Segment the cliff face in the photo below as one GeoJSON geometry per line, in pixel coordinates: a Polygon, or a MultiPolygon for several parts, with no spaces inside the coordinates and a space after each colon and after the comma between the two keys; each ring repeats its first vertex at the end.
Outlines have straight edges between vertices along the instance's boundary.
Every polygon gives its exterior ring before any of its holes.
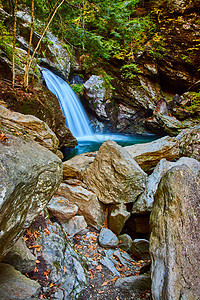
{"type": "MultiPolygon", "coordinates": [[[[199,123],[199,103],[200,73],[199,69],[200,61],[200,34],[199,11],[199,1],[179,0],[171,0],[167,1],[145,1],[143,9],[136,9],[135,18],[151,13],[156,28],[152,28],[153,34],[142,48],[137,53],[133,55],[133,64],[137,65],[137,68],[130,67],[126,72],[122,71],[122,60],[112,59],[108,65],[105,65],[105,71],[113,77],[112,83],[115,89],[112,98],[104,99],[103,103],[108,116],[112,130],[122,131],[128,133],[141,133],[147,131],[159,133],[168,133],[173,134],[177,133],[179,129],[191,126],[191,121],[195,123],[199,123]],[[177,118],[178,120],[168,118],[168,120],[152,120],[158,109],[157,105],[161,99],[165,99],[168,110],[167,116],[177,118]],[[171,131],[168,127],[175,128],[171,131]]],[[[87,101],[86,96],[84,101],[87,101]]]]}

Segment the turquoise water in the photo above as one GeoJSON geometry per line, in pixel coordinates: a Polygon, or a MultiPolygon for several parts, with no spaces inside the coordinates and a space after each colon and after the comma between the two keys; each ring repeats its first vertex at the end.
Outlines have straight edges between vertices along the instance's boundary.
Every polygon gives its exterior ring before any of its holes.
{"type": "Polygon", "coordinates": [[[93,152],[99,150],[100,147],[103,142],[107,140],[111,140],[115,141],[122,146],[127,146],[137,144],[150,142],[159,138],[158,136],[154,135],[134,135],[110,134],[95,134],[95,135],[80,137],[82,138],[77,138],[78,142],[78,146],[77,146],[73,149],[65,148],[62,150],[64,155],[64,161],[69,159],[77,155],[88,152],[93,152]]]}

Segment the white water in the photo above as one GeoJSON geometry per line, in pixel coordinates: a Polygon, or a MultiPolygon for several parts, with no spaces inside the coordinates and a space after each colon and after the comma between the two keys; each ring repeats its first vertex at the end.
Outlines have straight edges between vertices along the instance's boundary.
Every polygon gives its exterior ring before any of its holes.
{"type": "Polygon", "coordinates": [[[46,69],[43,69],[42,73],[45,81],[48,88],[58,99],[64,115],[66,120],[66,124],[74,136],[77,138],[88,136],[92,136],[93,133],[89,125],[89,121],[82,105],[78,98],[67,82],[62,79],[54,74],[50,71],[46,69]]]}

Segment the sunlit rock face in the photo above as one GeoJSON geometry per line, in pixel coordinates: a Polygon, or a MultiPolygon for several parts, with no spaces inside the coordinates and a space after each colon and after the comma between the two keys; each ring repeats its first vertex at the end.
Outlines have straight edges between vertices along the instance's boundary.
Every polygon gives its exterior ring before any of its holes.
{"type": "Polygon", "coordinates": [[[181,166],[174,167],[167,172],[162,178],[156,193],[150,220],[152,230],[150,240],[150,253],[152,261],[151,277],[152,279],[152,297],[154,300],[169,299],[180,299],[195,300],[199,299],[199,231],[200,233],[199,221],[200,181],[194,172],[189,169],[185,164],[181,166]]]}
{"type": "Polygon", "coordinates": [[[7,139],[0,143],[0,150],[1,154],[0,161],[0,240],[0,259],[2,259],[23,232],[24,228],[27,228],[37,215],[42,211],[57,189],[62,179],[62,162],[57,156],[47,149],[30,140],[26,141],[22,139],[6,133],[7,139]]]}

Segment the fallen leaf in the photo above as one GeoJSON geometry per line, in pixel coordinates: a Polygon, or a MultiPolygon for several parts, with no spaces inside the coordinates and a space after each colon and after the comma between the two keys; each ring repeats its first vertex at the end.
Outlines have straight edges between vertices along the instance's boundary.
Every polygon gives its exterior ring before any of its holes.
{"type": "Polygon", "coordinates": [[[104,291],[100,291],[97,293],[101,294],[105,292],[104,291]]]}
{"type": "Polygon", "coordinates": [[[54,286],[56,284],[50,283],[49,288],[50,286],[50,288],[54,286]]]}
{"type": "Polygon", "coordinates": [[[35,260],[35,261],[38,265],[40,262],[39,260],[35,260]]]}
{"type": "Polygon", "coordinates": [[[100,265],[99,265],[96,267],[97,271],[98,269],[100,273],[102,270],[102,266],[100,265]]]}
{"type": "Polygon", "coordinates": [[[46,276],[51,272],[48,268],[46,271],[44,271],[43,275],[46,276]]]}
{"type": "Polygon", "coordinates": [[[67,270],[65,266],[64,266],[63,270],[65,274],[67,271],[67,270]]]}
{"type": "Polygon", "coordinates": [[[103,282],[104,283],[100,286],[106,286],[108,283],[108,281],[107,281],[103,282]]]}
{"type": "Polygon", "coordinates": [[[35,269],[34,268],[33,272],[38,272],[38,268],[36,266],[35,269]]]}

